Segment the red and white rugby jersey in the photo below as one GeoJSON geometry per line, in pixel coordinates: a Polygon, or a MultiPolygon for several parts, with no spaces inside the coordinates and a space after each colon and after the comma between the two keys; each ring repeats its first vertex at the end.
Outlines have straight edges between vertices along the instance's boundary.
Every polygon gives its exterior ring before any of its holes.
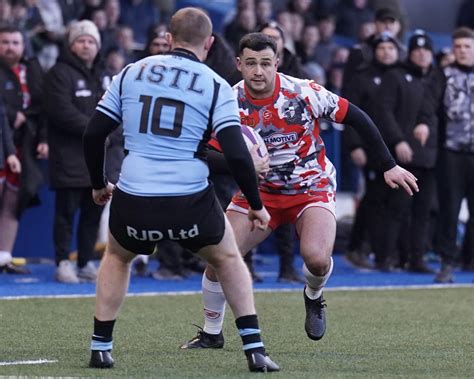
{"type": "Polygon", "coordinates": [[[266,192],[284,194],[310,193],[321,197],[321,201],[329,201],[336,189],[336,177],[335,168],[326,156],[324,143],[320,136],[319,118],[326,118],[341,123],[347,113],[348,105],[347,100],[327,90],[313,81],[299,79],[278,73],[276,77],[276,83],[273,95],[265,99],[252,99],[242,80],[233,87],[238,99],[241,123],[257,129],[265,142],[270,156],[270,172],[260,184],[261,190],[266,192]]]}

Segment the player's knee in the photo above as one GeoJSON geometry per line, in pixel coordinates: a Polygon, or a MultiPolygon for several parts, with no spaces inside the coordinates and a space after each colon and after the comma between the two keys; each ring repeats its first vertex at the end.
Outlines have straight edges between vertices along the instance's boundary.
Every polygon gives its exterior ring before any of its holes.
{"type": "Polygon", "coordinates": [[[331,263],[330,259],[330,255],[322,254],[312,254],[304,256],[304,261],[306,265],[310,272],[316,275],[324,275],[330,268],[331,263]]]}
{"type": "Polygon", "coordinates": [[[106,249],[105,256],[119,264],[127,266],[129,266],[134,257],[134,256],[129,253],[124,252],[119,249],[116,249],[111,246],[110,246],[106,249]]]}
{"type": "Polygon", "coordinates": [[[237,260],[242,259],[238,251],[236,250],[225,250],[227,251],[222,251],[218,254],[213,254],[212,256],[208,257],[208,263],[210,264],[217,270],[222,267],[226,265],[233,265],[236,261],[237,260]]]}

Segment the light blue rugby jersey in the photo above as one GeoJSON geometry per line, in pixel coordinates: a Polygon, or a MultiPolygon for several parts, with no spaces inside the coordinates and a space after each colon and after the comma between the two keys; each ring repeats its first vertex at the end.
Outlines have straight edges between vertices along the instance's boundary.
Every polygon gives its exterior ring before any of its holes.
{"type": "Polygon", "coordinates": [[[179,196],[195,193],[207,187],[209,171],[206,163],[198,157],[204,147],[202,142],[212,130],[216,133],[226,127],[240,123],[239,113],[237,101],[228,83],[208,67],[186,52],[178,50],[171,54],[148,57],[128,66],[116,76],[98,105],[96,109],[124,125],[125,149],[129,151],[122,164],[120,178],[117,186],[126,193],[142,196],[179,196]]]}

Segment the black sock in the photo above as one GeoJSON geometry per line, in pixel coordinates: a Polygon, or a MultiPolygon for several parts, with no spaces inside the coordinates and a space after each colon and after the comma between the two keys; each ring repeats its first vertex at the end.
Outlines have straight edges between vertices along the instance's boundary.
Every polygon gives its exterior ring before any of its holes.
{"type": "Polygon", "coordinates": [[[243,316],[236,319],[236,325],[242,340],[244,352],[248,356],[256,352],[263,354],[265,354],[265,350],[264,345],[261,338],[257,315],[246,315],[248,316],[243,316]]]}
{"type": "Polygon", "coordinates": [[[91,350],[99,350],[103,351],[108,350],[112,350],[113,340],[112,336],[115,320],[105,321],[100,321],[94,317],[94,332],[92,337],[91,346],[91,350]]]}

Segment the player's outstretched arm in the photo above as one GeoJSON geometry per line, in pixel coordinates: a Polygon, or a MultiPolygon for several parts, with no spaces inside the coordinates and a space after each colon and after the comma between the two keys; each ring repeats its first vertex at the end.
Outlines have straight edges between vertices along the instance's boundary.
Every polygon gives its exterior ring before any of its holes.
{"type": "Polygon", "coordinates": [[[362,110],[353,104],[349,103],[348,111],[343,122],[352,125],[364,139],[368,147],[372,153],[372,156],[376,158],[379,163],[380,168],[384,171],[384,178],[387,184],[392,188],[397,189],[401,187],[411,196],[419,190],[416,182],[417,178],[410,172],[395,164],[395,162],[372,119],[362,110]]]}
{"type": "Polygon", "coordinates": [[[401,187],[411,196],[413,196],[413,192],[420,192],[417,183],[417,179],[412,173],[405,169],[397,165],[391,169],[384,172],[384,177],[385,181],[391,188],[396,189],[401,187]]]}
{"type": "Polygon", "coordinates": [[[370,154],[368,155],[374,158],[377,164],[381,170],[385,172],[395,167],[396,163],[393,157],[389,151],[377,127],[373,121],[365,112],[355,105],[349,102],[347,113],[342,122],[351,126],[355,129],[364,141],[370,154]]]}

